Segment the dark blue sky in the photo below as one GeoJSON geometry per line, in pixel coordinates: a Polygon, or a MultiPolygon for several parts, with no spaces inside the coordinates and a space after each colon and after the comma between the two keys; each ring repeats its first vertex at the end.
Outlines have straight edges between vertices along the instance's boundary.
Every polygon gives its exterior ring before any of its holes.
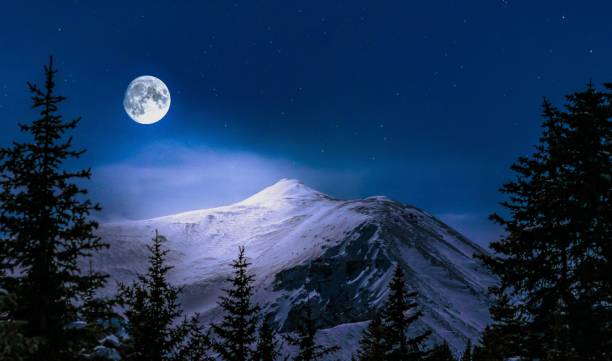
{"type": "Polygon", "coordinates": [[[62,112],[84,117],[76,136],[78,144],[89,149],[82,163],[94,165],[93,195],[104,204],[104,219],[146,217],[234,202],[282,177],[293,177],[336,197],[351,198],[380,194],[429,210],[485,245],[497,231],[486,219],[487,214],[498,209],[498,186],[513,175],[507,169],[517,156],[529,153],[540,132],[540,104],[544,95],[561,104],[564,94],[581,89],[590,78],[598,85],[612,79],[612,3],[608,1],[486,1],[52,1],[14,1],[4,5],[0,19],[0,140],[4,145],[19,134],[15,123],[32,119],[25,81],[41,79],[41,66],[52,53],[60,69],[60,91],[69,97],[62,112]],[[157,76],[167,84],[173,97],[169,115],[154,126],[142,126],[130,120],[121,107],[124,90],[134,77],[146,74],[157,76]]]}

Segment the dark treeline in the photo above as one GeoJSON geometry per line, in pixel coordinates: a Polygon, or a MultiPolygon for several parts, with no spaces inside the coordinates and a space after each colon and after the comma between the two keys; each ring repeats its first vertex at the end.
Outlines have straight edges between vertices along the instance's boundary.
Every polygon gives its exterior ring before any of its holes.
{"type": "MultiPolygon", "coordinates": [[[[87,192],[80,184],[91,177],[89,169],[74,171],[65,169],[66,160],[79,158],[84,152],[73,148],[70,132],[76,128],[80,119],[64,120],[57,110],[64,97],[56,94],[52,59],[46,67],[44,88],[29,83],[34,109],[40,111],[37,120],[18,125],[31,139],[0,150],[0,360],[22,361],[118,360],[141,361],[268,361],[281,360],[312,361],[332,358],[339,350],[338,346],[317,343],[317,326],[306,303],[301,321],[294,332],[279,334],[273,315],[254,302],[254,281],[244,247],[240,247],[223,295],[218,302],[222,315],[217,323],[204,325],[199,315],[186,316],[179,303],[181,288],[171,285],[166,277],[173,267],[166,262],[165,238],[156,232],[149,247],[149,268],[131,284],[119,284],[117,296],[107,299],[97,296],[108,277],[90,268],[80,269],[92,255],[107,247],[94,232],[98,225],[89,215],[101,207],[87,198],[87,192]]],[[[389,285],[387,300],[373,315],[363,333],[353,360],[368,361],[414,361],[593,360],[612,361],[612,233],[610,197],[612,180],[612,84],[599,91],[589,84],[585,90],[568,96],[564,111],[544,101],[544,131],[533,155],[519,158],[512,168],[517,177],[503,186],[501,192],[508,195],[504,214],[490,217],[506,229],[505,236],[491,244],[494,254],[478,256],[499,278],[499,285],[490,291],[495,301],[490,310],[492,321],[473,347],[470,339],[460,356],[445,342],[432,346],[430,332],[419,333],[414,325],[421,315],[414,292],[410,292],[399,262],[389,285]]]]}

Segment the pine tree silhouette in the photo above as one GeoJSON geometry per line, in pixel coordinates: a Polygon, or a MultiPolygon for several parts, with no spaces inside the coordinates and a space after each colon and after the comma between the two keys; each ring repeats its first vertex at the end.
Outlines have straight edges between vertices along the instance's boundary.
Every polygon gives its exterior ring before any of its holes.
{"type": "Polygon", "coordinates": [[[472,356],[472,343],[470,339],[469,338],[465,348],[465,349],[460,360],[461,361],[473,361],[472,356]]]}
{"type": "Polygon", "coordinates": [[[182,340],[170,360],[173,361],[215,361],[214,357],[210,356],[212,346],[209,335],[205,333],[196,315],[189,319],[185,318],[181,326],[177,328],[177,332],[175,334],[175,339],[182,340]]]}
{"type": "Polygon", "coordinates": [[[448,343],[444,342],[444,343],[432,349],[426,359],[428,361],[456,361],[448,344],[448,343]]]}
{"type": "Polygon", "coordinates": [[[123,284],[119,284],[119,302],[125,309],[125,316],[127,320],[126,330],[129,338],[121,347],[121,354],[124,361],[181,361],[205,359],[208,346],[207,339],[199,327],[196,315],[190,321],[186,318],[179,322],[183,316],[178,303],[180,288],[168,284],[167,276],[172,267],[167,265],[165,261],[168,251],[161,246],[167,240],[156,231],[152,245],[147,246],[151,254],[149,258],[149,266],[146,274],[138,276],[137,280],[130,286],[123,284]]]}
{"type": "Polygon", "coordinates": [[[231,284],[219,301],[219,305],[224,312],[222,323],[212,325],[212,331],[218,338],[213,342],[215,350],[221,359],[227,361],[244,361],[251,360],[254,352],[253,347],[255,343],[258,319],[259,306],[252,303],[254,276],[247,273],[250,264],[246,259],[244,247],[239,247],[239,255],[232,265],[234,272],[233,276],[228,280],[231,284]]]}
{"type": "Polygon", "coordinates": [[[376,313],[373,318],[369,323],[367,328],[363,333],[362,337],[359,343],[359,348],[357,354],[357,360],[362,361],[374,361],[383,360],[386,354],[385,331],[381,317],[379,313],[376,313]]]}
{"type": "Polygon", "coordinates": [[[385,339],[387,351],[387,355],[386,359],[390,361],[404,361],[421,360],[426,356],[426,352],[422,350],[422,344],[431,332],[427,331],[410,339],[407,335],[408,329],[422,314],[420,311],[416,311],[417,304],[413,300],[417,295],[413,292],[408,292],[405,287],[405,282],[403,270],[398,264],[395,269],[393,278],[390,283],[389,287],[390,293],[382,312],[382,316],[385,329],[385,339]]]}
{"type": "Polygon", "coordinates": [[[503,289],[497,287],[493,287],[489,290],[495,301],[490,308],[490,314],[494,322],[486,328],[481,337],[480,343],[477,347],[479,356],[485,359],[489,358],[493,360],[515,357],[524,352],[522,349],[525,345],[521,340],[523,333],[526,331],[524,322],[520,316],[517,308],[512,303],[509,296],[503,289]]]}
{"type": "Polygon", "coordinates": [[[295,335],[286,335],[285,339],[289,345],[298,347],[298,354],[293,357],[293,361],[315,361],[320,360],[324,357],[339,351],[339,347],[335,346],[324,346],[317,344],[315,338],[317,331],[312,315],[312,311],[310,306],[306,304],[304,309],[304,313],[300,323],[297,325],[297,331],[295,335]]]}
{"type": "Polygon", "coordinates": [[[255,361],[276,361],[280,356],[280,347],[279,342],[276,337],[277,337],[276,333],[272,325],[271,315],[268,314],[264,319],[259,329],[257,347],[253,359],[255,361]]]}
{"type": "Polygon", "coordinates": [[[486,263],[501,280],[501,286],[509,292],[518,317],[525,321],[525,328],[521,334],[521,356],[531,359],[589,360],[612,357],[612,280],[610,276],[612,249],[612,157],[612,85],[607,84],[604,91],[598,91],[590,83],[585,90],[568,96],[565,110],[558,110],[549,101],[544,102],[544,130],[535,152],[529,157],[521,157],[512,167],[518,178],[503,185],[501,191],[510,197],[502,205],[508,213],[508,218],[495,214],[491,218],[505,228],[507,235],[490,245],[497,254],[483,257],[486,263]]]}
{"type": "Polygon", "coordinates": [[[84,318],[78,306],[88,294],[104,285],[107,276],[96,272],[82,272],[79,265],[94,253],[106,247],[93,232],[99,224],[89,218],[91,212],[100,210],[100,206],[86,198],[87,190],[78,185],[92,176],[89,169],[73,171],[67,169],[65,163],[70,160],[80,158],[84,151],[74,149],[69,132],[77,128],[80,118],[66,121],[58,113],[58,106],[65,98],[55,93],[55,76],[57,72],[50,57],[49,64],[44,69],[46,78],[44,89],[28,82],[34,109],[40,110],[39,118],[28,124],[20,124],[20,130],[31,137],[29,141],[13,143],[11,147],[0,149],[0,229],[2,260],[0,266],[9,271],[0,278],[0,287],[14,295],[16,308],[10,311],[12,319],[25,321],[24,332],[25,336],[39,338],[41,342],[33,358],[37,360],[76,360],[83,351],[93,346],[89,343],[91,330],[76,323],[84,318]]]}
{"type": "Polygon", "coordinates": [[[487,326],[481,336],[479,343],[473,348],[472,359],[474,361],[504,361],[510,359],[506,356],[509,352],[504,347],[502,343],[497,340],[503,340],[504,335],[500,334],[499,330],[495,329],[490,326],[487,326]]]}

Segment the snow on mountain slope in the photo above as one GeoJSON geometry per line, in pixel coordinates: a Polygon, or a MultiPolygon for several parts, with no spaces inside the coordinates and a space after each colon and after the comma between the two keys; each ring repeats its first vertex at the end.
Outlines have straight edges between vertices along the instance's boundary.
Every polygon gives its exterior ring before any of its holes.
{"type": "Polygon", "coordinates": [[[230,261],[237,256],[238,245],[244,245],[257,278],[256,300],[275,315],[275,320],[282,330],[289,331],[294,328],[305,303],[310,304],[327,340],[342,339],[345,357],[356,347],[358,333],[372,314],[372,310],[382,305],[394,263],[400,263],[406,272],[408,286],[419,293],[418,301],[425,315],[417,327],[433,329],[436,338],[444,337],[457,350],[461,350],[468,338],[475,339],[489,319],[486,290],[495,280],[472,256],[485,251],[424,211],[380,197],[347,201],[335,200],[294,180],[284,179],[245,200],[230,206],[188,212],[147,220],[103,224],[98,232],[112,247],[95,260],[95,266],[110,274],[115,281],[128,282],[146,269],[146,246],[156,230],[168,238],[169,262],[176,267],[171,274],[171,282],[184,286],[183,306],[188,312],[201,312],[208,321],[217,317],[216,300],[230,271],[230,261]]]}

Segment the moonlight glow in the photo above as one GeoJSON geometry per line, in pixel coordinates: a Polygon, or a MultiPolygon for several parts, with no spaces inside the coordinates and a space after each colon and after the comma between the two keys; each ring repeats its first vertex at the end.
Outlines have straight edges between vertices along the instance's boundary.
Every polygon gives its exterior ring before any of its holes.
{"type": "Polygon", "coordinates": [[[132,81],[129,85],[125,93],[123,104],[126,112],[133,120],[141,124],[152,124],[157,122],[163,118],[167,113],[169,109],[171,101],[169,90],[165,84],[158,78],[151,76],[140,76],[132,81]]]}

